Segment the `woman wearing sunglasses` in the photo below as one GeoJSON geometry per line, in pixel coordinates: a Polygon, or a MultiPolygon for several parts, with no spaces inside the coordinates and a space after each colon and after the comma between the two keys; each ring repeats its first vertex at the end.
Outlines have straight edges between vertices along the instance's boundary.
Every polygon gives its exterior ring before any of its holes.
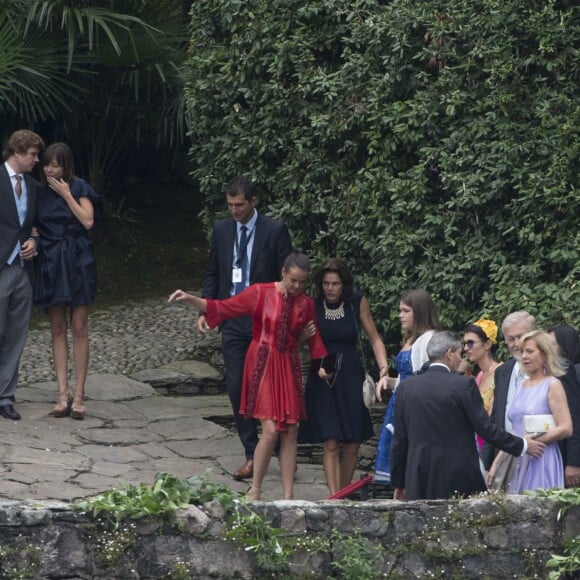
{"type": "MultiPolygon", "coordinates": [[[[479,369],[475,379],[480,391],[487,413],[491,416],[493,405],[495,384],[494,379],[495,371],[500,364],[494,357],[497,346],[498,327],[494,321],[487,319],[480,319],[464,328],[463,348],[470,362],[476,364],[479,369]]],[[[483,439],[477,434],[478,445],[480,450],[484,443],[483,439]]]]}

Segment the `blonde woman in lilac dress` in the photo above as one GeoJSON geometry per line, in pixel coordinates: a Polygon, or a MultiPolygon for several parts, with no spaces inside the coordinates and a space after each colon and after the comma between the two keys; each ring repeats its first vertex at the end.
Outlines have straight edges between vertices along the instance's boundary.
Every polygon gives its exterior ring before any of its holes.
{"type": "MultiPolygon", "coordinates": [[[[517,458],[516,467],[507,488],[507,493],[517,493],[539,489],[564,488],[564,467],[558,441],[572,435],[572,421],[563,384],[555,377],[564,374],[564,364],[555,345],[548,333],[536,330],[526,334],[520,339],[521,361],[527,377],[518,390],[508,410],[508,416],[513,426],[515,435],[524,436],[524,415],[554,415],[555,427],[536,438],[547,445],[543,454],[540,458],[532,458],[526,455],[517,458]]],[[[503,453],[499,452],[488,474],[488,485],[490,485],[503,453]]]]}

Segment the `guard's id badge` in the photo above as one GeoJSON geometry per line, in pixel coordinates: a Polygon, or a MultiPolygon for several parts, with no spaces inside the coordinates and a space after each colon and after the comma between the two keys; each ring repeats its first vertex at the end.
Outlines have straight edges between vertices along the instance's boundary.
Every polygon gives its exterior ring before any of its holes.
{"type": "Polygon", "coordinates": [[[232,271],[232,281],[234,284],[243,282],[242,281],[242,269],[240,268],[233,268],[232,271]]]}

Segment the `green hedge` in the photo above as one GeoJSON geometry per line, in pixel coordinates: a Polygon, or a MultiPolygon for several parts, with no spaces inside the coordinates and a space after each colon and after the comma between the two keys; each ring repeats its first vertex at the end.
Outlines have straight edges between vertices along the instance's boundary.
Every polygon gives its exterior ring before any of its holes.
{"type": "Polygon", "coordinates": [[[578,191],[578,40],[580,27],[576,12],[568,3],[527,0],[484,0],[478,3],[449,0],[346,1],[342,0],[210,0],[193,3],[187,103],[192,120],[190,162],[206,202],[203,214],[207,225],[223,210],[223,183],[234,174],[250,175],[264,185],[261,207],[287,221],[297,245],[307,248],[316,261],[332,254],[349,261],[382,329],[393,343],[397,334],[397,308],[400,294],[410,287],[424,287],[433,294],[446,324],[457,329],[482,314],[499,320],[511,310],[526,308],[544,324],[580,321],[580,195],[578,191]]]}

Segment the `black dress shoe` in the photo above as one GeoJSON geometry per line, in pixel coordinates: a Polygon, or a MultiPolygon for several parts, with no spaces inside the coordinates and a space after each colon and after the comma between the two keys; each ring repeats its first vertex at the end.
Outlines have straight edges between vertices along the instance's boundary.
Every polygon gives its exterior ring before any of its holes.
{"type": "Polygon", "coordinates": [[[21,415],[15,410],[13,405],[5,405],[0,407],[0,416],[1,416],[7,419],[14,420],[21,420],[21,415]]]}

